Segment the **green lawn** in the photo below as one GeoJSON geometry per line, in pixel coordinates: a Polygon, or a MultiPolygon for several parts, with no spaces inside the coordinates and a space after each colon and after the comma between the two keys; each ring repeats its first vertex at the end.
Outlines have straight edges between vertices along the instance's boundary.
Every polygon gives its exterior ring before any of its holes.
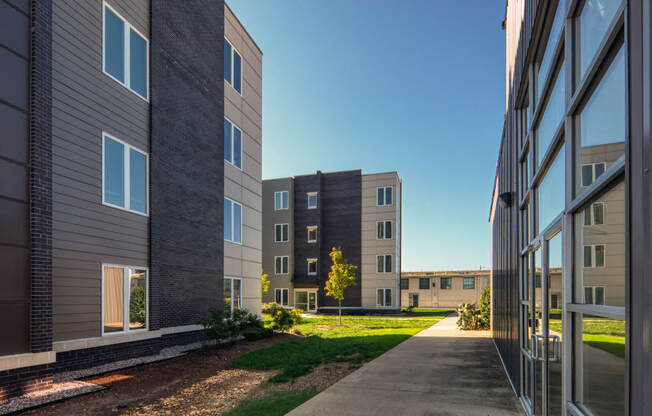
{"type": "MultiPolygon", "coordinates": [[[[425,318],[430,318],[441,319],[456,311],[453,309],[437,309],[420,308],[416,309],[413,309],[411,313],[399,316],[387,315],[380,316],[376,315],[363,315],[352,313],[343,314],[343,317],[358,318],[369,318],[402,319],[425,318]]],[[[314,315],[315,317],[324,318],[334,317],[338,315],[314,315]]]]}
{"type": "MultiPolygon", "coordinates": [[[[621,358],[625,358],[625,325],[623,321],[597,317],[584,317],[583,322],[583,342],[594,347],[615,355],[621,358]]],[[[551,319],[549,326],[551,330],[561,333],[562,329],[561,321],[556,319],[551,319]]]]}
{"type": "Polygon", "coordinates": [[[255,415],[278,416],[283,416],[291,410],[308,400],[318,393],[316,389],[311,389],[307,390],[296,390],[275,392],[263,398],[245,401],[235,409],[224,414],[224,416],[248,416],[255,415]]]}

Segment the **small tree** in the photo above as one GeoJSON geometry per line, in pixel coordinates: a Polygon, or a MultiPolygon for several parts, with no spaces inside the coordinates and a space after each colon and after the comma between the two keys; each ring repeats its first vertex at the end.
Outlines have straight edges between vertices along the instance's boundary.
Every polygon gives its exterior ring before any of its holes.
{"type": "Polygon", "coordinates": [[[268,274],[265,274],[263,270],[261,268],[261,299],[265,297],[268,292],[270,284],[270,282],[268,279],[268,274]]]}
{"type": "Polygon", "coordinates": [[[329,278],[325,285],[326,294],[338,300],[339,325],[341,326],[342,314],[341,304],[344,297],[344,292],[346,288],[355,284],[357,266],[349,264],[347,260],[344,258],[341,250],[333,247],[331,253],[329,254],[333,263],[329,274],[329,278]]]}

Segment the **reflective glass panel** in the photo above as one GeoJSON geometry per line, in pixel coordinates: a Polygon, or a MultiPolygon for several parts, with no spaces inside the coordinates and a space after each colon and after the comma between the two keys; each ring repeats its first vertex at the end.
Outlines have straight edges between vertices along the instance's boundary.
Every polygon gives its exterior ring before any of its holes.
{"type": "Polygon", "coordinates": [[[537,102],[539,101],[547,75],[553,62],[554,54],[563,28],[564,20],[564,9],[563,5],[557,7],[545,52],[540,65],[537,77],[537,102]]]}
{"type": "Polygon", "coordinates": [[[560,70],[557,75],[553,88],[536,131],[536,167],[540,168],[544,156],[548,148],[552,142],[555,134],[565,114],[565,71],[564,62],[562,61],[560,70]]]}
{"type": "Polygon", "coordinates": [[[242,150],[241,152],[242,146],[242,135],[239,129],[234,127],[233,132],[233,163],[236,167],[241,168],[242,150]]]}
{"type": "Polygon", "coordinates": [[[538,196],[537,200],[538,210],[538,231],[541,232],[564,210],[565,204],[565,146],[562,146],[550,168],[546,173],[537,191],[538,196]]]}
{"type": "Polygon", "coordinates": [[[143,269],[130,269],[129,284],[129,328],[134,329],[145,328],[147,323],[147,271],[143,269]]]}
{"type": "Polygon", "coordinates": [[[580,76],[583,77],[596,53],[621,3],[621,0],[586,0],[579,19],[580,53],[580,76]]]}
{"type": "Polygon", "coordinates": [[[107,7],[105,7],[104,46],[104,68],[106,72],[121,82],[125,82],[124,72],[125,68],[125,50],[124,27],[124,22],[114,13],[107,7]]]}
{"type": "Polygon", "coordinates": [[[233,54],[233,85],[235,90],[239,93],[241,93],[241,74],[242,70],[241,65],[241,57],[234,49],[233,54]]]}
{"type": "Polygon", "coordinates": [[[224,78],[230,85],[232,81],[231,67],[232,65],[232,49],[230,45],[225,38],[224,43],[224,78]]]}
{"type": "Polygon", "coordinates": [[[104,161],[104,202],[123,207],[125,206],[124,185],[124,145],[117,141],[111,139],[105,136],[104,161]]]}
{"type": "Polygon", "coordinates": [[[124,269],[121,267],[113,267],[105,266],[103,276],[103,311],[104,333],[118,332],[123,331],[124,327],[124,269]]]}
{"type": "Polygon", "coordinates": [[[145,99],[148,95],[147,88],[147,45],[146,40],[132,29],[130,29],[130,61],[129,59],[130,71],[129,73],[130,79],[129,87],[145,99]]]}
{"type": "Polygon", "coordinates": [[[130,150],[129,166],[130,186],[129,190],[130,196],[130,209],[142,213],[147,213],[147,159],[144,154],[133,149],[130,150]]]}
{"type": "Polygon", "coordinates": [[[232,160],[232,125],[229,121],[225,119],[224,122],[224,159],[229,162],[233,161],[232,160]]]}
{"type": "Polygon", "coordinates": [[[230,310],[231,308],[232,290],[232,279],[230,278],[226,278],[225,276],[224,281],[223,295],[224,297],[224,307],[226,310],[230,310]]]}
{"type": "Polygon", "coordinates": [[[242,205],[234,203],[233,206],[233,241],[237,243],[242,243],[242,205]]]}
{"type": "Polygon", "coordinates": [[[224,239],[231,241],[233,237],[232,228],[232,206],[231,201],[224,199],[224,239]]]}

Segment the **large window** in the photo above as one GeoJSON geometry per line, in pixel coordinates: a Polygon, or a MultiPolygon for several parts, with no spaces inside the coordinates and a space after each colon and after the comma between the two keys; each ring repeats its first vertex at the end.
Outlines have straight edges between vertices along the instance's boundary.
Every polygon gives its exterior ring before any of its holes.
{"type": "Polygon", "coordinates": [[[554,139],[565,113],[565,75],[564,62],[562,62],[547,102],[543,114],[536,130],[536,168],[540,169],[544,157],[547,151],[554,139]]]}
{"type": "Polygon", "coordinates": [[[146,329],[148,325],[148,272],[146,268],[112,265],[104,264],[102,268],[102,333],[107,334],[125,332],[141,329],[146,329]]]}
{"type": "Polygon", "coordinates": [[[409,279],[403,278],[400,281],[400,287],[402,290],[406,290],[409,289],[409,279]]]}
{"type": "Polygon", "coordinates": [[[578,20],[579,32],[579,74],[580,78],[584,76],[589,68],[589,65],[598,51],[599,47],[609,28],[610,24],[614,19],[622,0],[586,0],[578,20]]]}
{"type": "Polygon", "coordinates": [[[288,242],[289,240],[289,224],[275,224],[275,242],[288,242]]]}
{"type": "Polygon", "coordinates": [[[241,56],[236,49],[232,46],[230,42],[224,39],[224,77],[226,82],[230,85],[240,94],[242,94],[242,60],[241,56]]]}
{"type": "Polygon", "coordinates": [[[463,280],[463,289],[469,290],[471,289],[475,289],[475,277],[464,277],[463,280]]]}
{"type": "Polygon", "coordinates": [[[146,215],[148,214],[148,155],[141,151],[105,133],[103,137],[103,173],[102,182],[103,204],[146,215]]]}
{"type": "Polygon", "coordinates": [[[276,191],[274,194],[274,204],[275,210],[287,210],[289,206],[289,192],[287,191],[276,191]]]}
{"type": "Polygon", "coordinates": [[[240,244],[242,243],[242,205],[225,197],[224,200],[224,240],[240,244]]]}
{"type": "Polygon", "coordinates": [[[226,310],[230,310],[232,314],[234,310],[242,308],[242,279],[238,278],[230,277],[224,277],[224,287],[223,291],[224,301],[224,307],[226,310]]]}
{"type": "Polygon", "coordinates": [[[289,256],[275,256],[275,274],[280,275],[289,273],[289,256]]]}
{"type": "Polygon", "coordinates": [[[538,69],[537,82],[537,103],[541,96],[546,79],[550,71],[561,35],[565,18],[565,10],[562,4],[562,7],[557,7],[544,54],[538,69]]]}
{"type": "Polygon", "coordinates": [[[283,306],[288,306],[289,304],[289,289],[287,288],[276,288],[275,291],[275,302],[283,306]]]}
{"type": "Polygon", "coordinates": [[[149,60],[148,40],[112,8],[105,3],[104,7],[103,36],[103,71],[112,78],[119,82],[144,99],[148,99],[149,60]]]}
{"type": "Polygon", "coordinates": [[[565,146],[562,146],[554,161],[550,167],[537,190],[538,201],[538,224],[537,231],[541,232],[564,210],[565,202],[565,150],[565,146]]]}
{"type": "Polygon", "coordinates": [[[393,187],[389,186],[390,187],[381,187],[377,188],[377,206],[393,205],[393,187]]]}
{"type": "Polygon", "coordinates": [[[390,288],[381,288],[377,289],[377,306],[380,307],[391,307],[392,305],[392,289],[390,288]]]}
{"type": "Polygon", "coordinates": [[[378,255],[377,258],[377,273],[391,273],[392,271],[392,255],[386,254],[388,255],[378,255]]]}
{"type": "Polygon", "coordinates": [[[419,278],[419,289],[423,290],[425,289],[429,289],[430,287],[430,279],[428,278],[419,278]]]}
{"type": "Polygon", "coordinates": [[[452,278],[448,277],[444,277],[440,278],[440,286],[442,290],[447,290],[452,289],[452,278]]]}
{"type": "Polygon", "coordinates": [[[224,122],[224,158],[227,162],[240,169],[242,168],[242,134],[241,130],[228,120],[225,117],[224,122]]]}
{"type": "Polygon", "coordinates": [[[377,224],[377,239],[392,239],[392,221],[379,221],[375,224],[377,224]]]}

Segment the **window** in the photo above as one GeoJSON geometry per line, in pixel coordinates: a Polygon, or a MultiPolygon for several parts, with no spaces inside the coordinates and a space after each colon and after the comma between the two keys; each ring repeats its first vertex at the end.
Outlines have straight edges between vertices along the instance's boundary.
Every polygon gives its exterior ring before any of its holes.
{"type": "Polygon", "coordinates": [[[116,12],[105,3],[104,7],[103,32],[103,72],[122,84],[144,99],[148,101],[148,83],[149,61],[148,40],[116,12]]]}
{"type": "Polygon", "coordinates": [[[241,88],[242,84],[242,60],[241,56],[234,47],[232,47],[231,43],[224,38],[224,77],[226,82],[230,85],[240,94],[242,94],[241,88]]]}
{"type": "Polygon", "coordinates": [[[584,268],[600,268],[605,267],[605,245],[584,245],[584,268]]]}
{"type": "Polygon", "coordinates": [[[307,259],[308,271],[308,275],[317,275],[318,271],[318,259],[307,259]]]}
{"type": "Polygon", "coordinates": [[[275,274],[279,275],[284,274],[288,274],[289,272],[289,256],[275,256],[275,274]]]}
{"type": "Polygon", "coordinates": [[[275,291],[275,302],[283,306],[288,306],[289,304],[289,289],[287,288],[276,288],[275,291]]]}
{"type": "Polygon", "coordinates": [[[536,212],[538,216],[537,228],[538,232],[542,231],[564,210],[565,202],[565,145],[561,148],[537,189],[536,212]]]}
{"type": "Polygon", "coordinates": [[[242,306],[242,281],[240,278],[224,277],[224,289],[223,293],[224,297],[224,308],[231,311],[231,315],[235,309],[240,309],[242,306]]]}
{"type": "Polygon", "coordinates": [[[400,287],[402,290],[406,290],[409,289],[409,279],[400,279],[400,287]]]}
{"type": "Polygon", "coordinates": [[[104,133],[103,138],[103,165],[102,169],[103,173],[102,182],[103,204],[123,209],[144,215],[148,215],[148,155],[137,149],[104,133]]]}
{"type": "Polygon", "coordinates": [[[317,231],[318,227],[316,226],[309,226],[307,227],[308,239],[308,243],[316,243],[317,241],[317,231]]]}
{"type": "Polygon", "coordinates": [[[380,221],[378,222],[377,223],[377,239],[392,239],[392,221],[380,221]]]}
{"type": "Polygon", "coordinates": [[[601,305],[605,305],[605,287],[599,286],[584,286],[584,303],[587,304],[601,305]]]}
{"type": "Polygon", "coordinates": [[[463,289],[475,289],[475,277],[464,277],[463,280],[463,289]]]}
{"type": "Polygon", "coordinates": [[[440,280],[440,286],[442,290],[445,290],[452,289],[452,278],[448,277],[442,277],[440,280]]]}
{"type": "Polygon", "coordinates": [[[392,289],[390,288],[381,288],[377,289],[377,306],[382,307],[391,307],[392,305],[392,289]]]}
{"type": "Polygon", "coordinates": [[[392,201],[393,197],[392,193],[393,191],[393,187],[389,186],[391,187],[381,187],[377,188],[377,205],[379,206],[392,205],[392,201]]]}
{"type": "Polygon", "coordinates": [[[565,71],[564,62],[562,62],[561,67],[556,76],[552,91],[545,106],[544,112],[536,129],[536,164],[535,168],[539,169],[548,148],[552,142],[565,113],[565,71]]]}
{"type": "Polygon", "coordinates": [[[392,255],[378,255],[377,258],[377,273],[391,273],[392,271],[392,255]]]}
{"type": "Polygon", "coordinates": [[[602,163],[586,164],[582,165],[582,186],[586,187],[592,184],[605,170],[605,162],[600,162],[602,163]]]}
{"type": "Polygon", "coordinates": [[[224,198],[224,240],[240,244],[242,243],[242,205],[227,198],[224,198]]]}
{"type": "Polygon", "coordinates": [[[274,193],[274,204],[275,210],[287,210],[289,206],[289,195],[288,191],[278,191],[274,193]]]}
{"type": "Polygon", "coordinates": [[[558,294],[551,294],[550,303],[550,308],[555,309],[560,309],[560,295],[558,294]]]}
{"type": "Polygon", "coordinates": [[[241,130],[228,120],[225,117],[224,124],[224,158],[227,162],[240,169],[242,168],[242,135],[241,130]]]}
{"type": "Polygon", "coordinates": [[[601,42],[609,28],[611,22],[614,18],[622,1],[616,0],[608,1],[589,1],[585,2],[579,18],[579,34],[580,42],[579,46],[580,54],[580,76],[584,75],[588,69],[589,65],[599,48],[601,42]]]}
{"type": "Polygon", "coordinates": [[[275,242],[285,242],[289,241],[289,225],[287,224],[276,224],[275,227],[275,242]]]}
{"type": "Polygon", "coordinates": [[[552,64],[555,53],[563,28],[565,17],[565,8],[558,6],[556,12],[550,32],[543,57],[539,66],[537,77],[537,103],[539,100],[544,88],[544,84],[549,71],[552,64]]]}
{"type": "Polygon", "coordinates": [[[430,287],[430,279],[428,278],[419,278],[419,289],[423,289],[422,290],[431,288],[430,287]]]}
{"type": "Polygon", "coordinates": [[[584,226],[600,225],[604,224],[604,202],[597,202],[587,207],[584,211],[584,226]]]}
{"type": "Polygon", "coordinates": [[[307,199],[308,209],[317,209],[318,205],[318,193],[316,192],[311,192],[307,193],[307,199]]]}
{"type": "Polygon", "coordinates": [[[128,266],[102,265],[102,334],[118,333],[147,328],[148,324],[148,269],[128,266]]]}
{"type": "Polygon", "coordinates": [[[418,303],[419,303],[418,301],[419,297],[418,294],[411,293],[407,296],[409,296],[409,307],[417,308],[419,306],[418,303]]]}

